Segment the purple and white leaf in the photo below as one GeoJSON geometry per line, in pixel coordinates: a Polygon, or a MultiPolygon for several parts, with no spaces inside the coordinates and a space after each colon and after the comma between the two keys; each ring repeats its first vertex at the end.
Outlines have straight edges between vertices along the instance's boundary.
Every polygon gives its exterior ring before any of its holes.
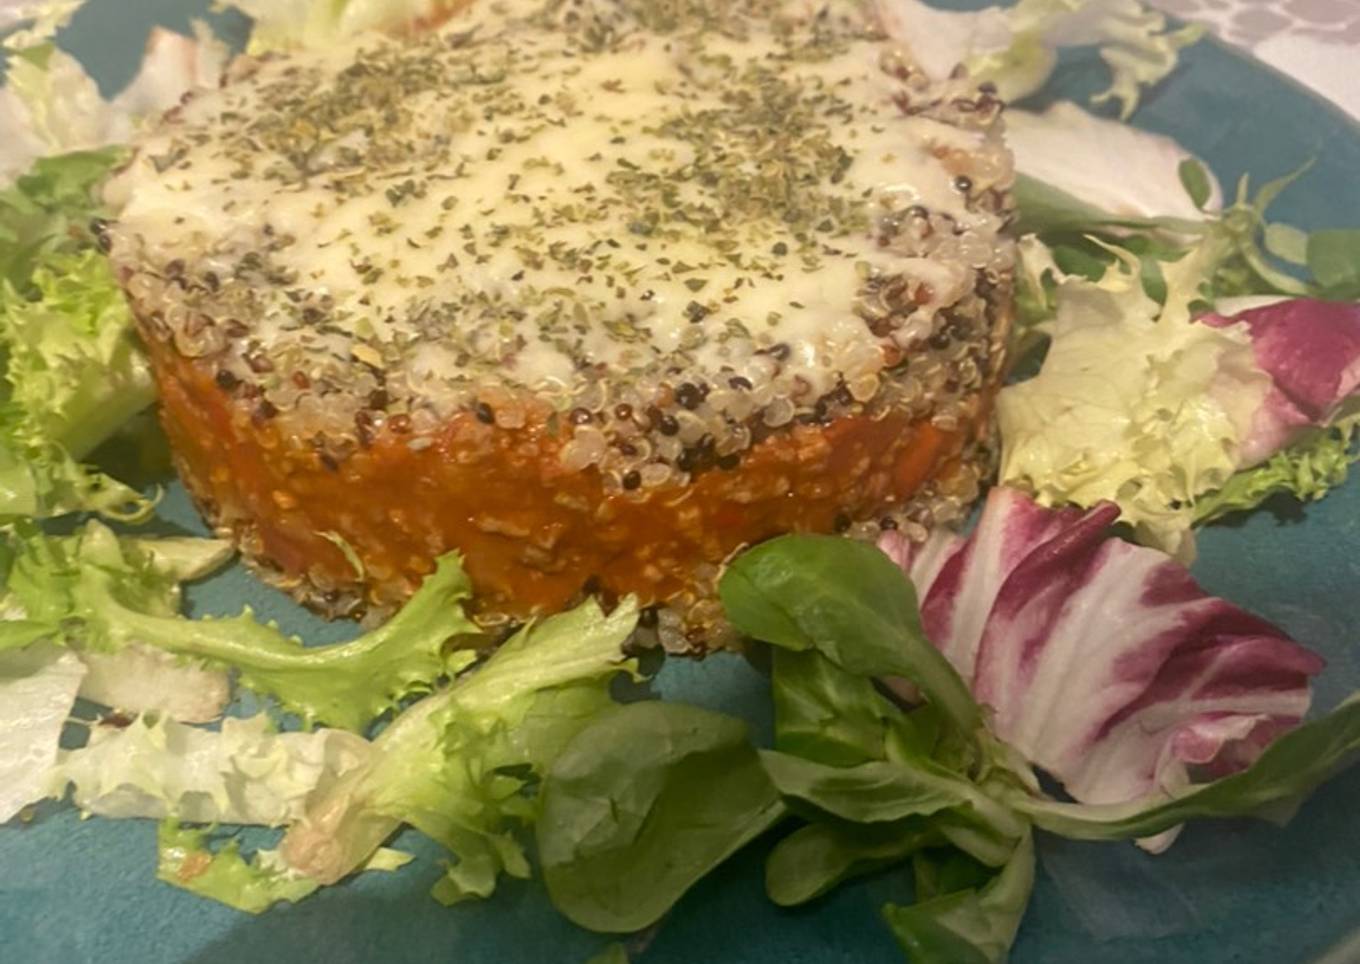
{"type": "Polygon", "coordinates": [[[1301,298],[1281,301],[1228,315],[1207,314],[1197,320],[1218,329],[1242,323],[1249,333],[1256,365],[1270,376],[1273,385],[1256,414],[1250,431],[1239,449],[1244,468],[1259,463],[1291,443],[1303,429],[1330,424],[1342,404],[1360,388],[1360,305],[1301,298]]]}
{"type": "Polygon", "coordinates": [[[879,545],[903,568],[916,586],[925,633],[958,670],[979,702],[991,707],[994,732],[1034,764],[1054,776],[1075,799],[1085,803],[1119,803],[1184,787],[1194,771],[1218,775],[1248,766],[1273,737],[1300,721],[1310,705],[1309,679],[1323,668],[1322,660],[1269,623],[1201,590],[1186,569],[1163,553],[1112,537],[1107,529],[1119,517],[1119,507],[1107,502],[1086,511],[1043,508],[1015,489],[997,488],[989,495],[976,530],[967,537],[936,531],[924,545],[913,545],[897,533],[886,534],[879,545]]]}

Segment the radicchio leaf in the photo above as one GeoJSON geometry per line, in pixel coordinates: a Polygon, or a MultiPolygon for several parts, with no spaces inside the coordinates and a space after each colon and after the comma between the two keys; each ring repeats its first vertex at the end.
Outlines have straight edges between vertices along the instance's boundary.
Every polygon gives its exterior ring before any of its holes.
{"type": "Polygon", "coordinates": [[[1230,317],[1213,314],[1202,316],[1199,321],[1218,328],[1244,322],[1250,335],[1256,364],[1272,378],[1272,386],[1254,419],[1250,434],[1243,441],[1241,455],[1244,467],[1260,463],[1291,442],[1302,429],[1329,424],[1339,405],[1360,388],[1360,305],[1303,298],[1287,300],[1243,311],[1230,317]]]}
{"type": "Polygon", "coordinates": [[[991,707],[995,734],[1059,780],[1074,798],[1085,803],[1117,803],[1186,785],[1193,767],[1218,775],[1248,766],[1272,738],[1300,721],[1310,704],[1309,678],[1323,668],[1321,658],[1287,638],[1278,628],[1202,590],[1183,567],[1160,552],[1110,537],[1106,529],[1119,517],[1119,507],[1105,502],[1086,512],[1042,508],[1017,490],[998,488],[991,492],[976,529],[968,538],[937,531],[922,545],[913,545],[896,532],[886,534],[879,544],[912,578],[920,598],[924,631],[964,677],[978,701],[991,707]]]}

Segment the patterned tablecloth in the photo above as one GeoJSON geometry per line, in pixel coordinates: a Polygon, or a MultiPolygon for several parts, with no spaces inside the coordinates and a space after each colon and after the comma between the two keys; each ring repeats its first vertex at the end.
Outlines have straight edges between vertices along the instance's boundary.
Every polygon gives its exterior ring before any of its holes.
{"type": "Polygon", "coordinates": [[[1222,39],[1251,51],[1258,59],[1293,77],[1335,103],[1360,121],[1360,0],[1148,0],[1153,6],[1184,19],[1204,23],[1222,39]]]}

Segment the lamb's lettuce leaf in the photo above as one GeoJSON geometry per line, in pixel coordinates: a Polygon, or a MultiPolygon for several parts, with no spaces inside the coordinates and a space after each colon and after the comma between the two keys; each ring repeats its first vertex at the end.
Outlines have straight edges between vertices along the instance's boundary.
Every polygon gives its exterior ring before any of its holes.
{"type": "Polygon", "coordinates": [[[598,932],[633,932],[655,923],[694,883],[785,815],[785,811],[741,720],[682,704],[647,701],[616,708],[584,729],[547,772],[536,833],[546,883],[554,905],[572,921],[598,932]]]}
{"type": "Polygon", "coordinates": [[[927,899],[918,893],[918,903],[909,906],[887,905],[882,913],[910,959],[918,964],[1004,964],[1028,905],[1035,879],[1035,855],[1032,834],[1026,834],[1000,872],[980,887],[947,892],[927,899]]]}

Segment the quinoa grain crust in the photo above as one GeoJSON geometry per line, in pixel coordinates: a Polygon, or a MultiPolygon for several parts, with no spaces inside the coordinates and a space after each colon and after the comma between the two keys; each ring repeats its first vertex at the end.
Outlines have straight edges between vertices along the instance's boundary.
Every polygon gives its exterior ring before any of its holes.
{"type": "Polygon", "coordinates": [[[1012,301],[1011,164],[1000,138],[1000,103],[962,77],[927,79],[855,3],[809,18],[802,3],[752,0],[718,6],[684,1],[478,4],[433,32],[401,38],[367,37],[338,50],[245,59],[224,85],[171,111],[109,190],[124,207],[106,242],[152,358],[179,473],[208,519],[238,542],[248,563],[306,603],[336,616],[399,606],[445,550],[461,550],[486,624],[556,611],[590,590],[664,605],[672,633],[710,642],[721,619],[712,591],[722,563],[739,548],[788,531],[848,532],[943,522],[973,499],[985,466],[989,403],[999,380],[1012,301]]]}

